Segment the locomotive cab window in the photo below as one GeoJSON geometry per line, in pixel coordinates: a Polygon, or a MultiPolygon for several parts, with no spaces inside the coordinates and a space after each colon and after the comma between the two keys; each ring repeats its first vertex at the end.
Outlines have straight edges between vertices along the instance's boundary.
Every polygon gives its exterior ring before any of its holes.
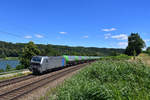
{"type": "Polygon", "coordinates": [[[32,60],[34,62],[41,62],[41,57],[33,57],[32,60]]]}

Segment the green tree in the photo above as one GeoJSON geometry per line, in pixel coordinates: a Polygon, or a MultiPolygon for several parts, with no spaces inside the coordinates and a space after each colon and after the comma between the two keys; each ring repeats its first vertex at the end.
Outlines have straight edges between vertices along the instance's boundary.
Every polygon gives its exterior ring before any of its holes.
{"type": "Polygon", "coordinates": [[[16,70],[24,69],[24,66],[22,65],[17,65],[16,68],[16,70]]]}
{"type": "Polygon", "coordinates": [[[149,46],[146,50],[146,54],[147,52],[150,56],[150,48],[149,46]]]}
{"type": "Polygon", "coordinates": [[[34,43],[35,42],[30,41],[23,49],[23,53],[22,54],[19,58],[20,59],[20,63],[26,68],[28,68],[30,64],[30,61],[32,57],[40,54],[40,51],[34,43]]]}
{"type": "Polygon", "coordinates": [[[146,47],[145,46],[145,43],[139,35],[138,33],[131,33],[131,34],[128,38],[128,45],[125,51],[125,55],[126,54],[130,56],[134,56],[136,53],[136,56],[140,54],[142,52],[142,48],[146,47]]]}
{"type": "Polygon", "coordinates": [[[4,72],[4,69],[0,69],[0,72],[4,72]]]}
{"type": "Polygon", "coordinates": [[[6,71],[9,71],[13,68],[8,64],[7,64],[6,69],[6,71]]]}
{"type": "Polygon", "coordinates": [[[110,55],[112,56],[116,56],[119,55],[116,51],[112,51],[110,55]]]}
{"type": "Polygon", "coordinates": [[[150,47],[149,46],[146,50],[146,51],[150,51],[150,47]]]}
{"type": "Polygon", "coordinates": [[[2,52],[2,55],[1,53],[0,58],[4,58],[5,60],[6,56],[4,52],[2,52]]]}
{"type": "Polygon", "coordinates": [[[47,46],[46,44],[45,53],[44,55],[47,56],[56,56],[57,55],[56,51],[52,48],[52,46],[48,44],[47,46]]]}

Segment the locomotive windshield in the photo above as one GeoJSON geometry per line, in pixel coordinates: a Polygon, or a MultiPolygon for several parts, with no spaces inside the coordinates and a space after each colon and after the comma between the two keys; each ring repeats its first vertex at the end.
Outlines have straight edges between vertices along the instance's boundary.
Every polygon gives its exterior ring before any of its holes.
{"type": "Polygon", "coordinates": [[[37,62],[41,62],[41,59],[43,58],[39,57],[33,57],[31,61],[37,62]]]}

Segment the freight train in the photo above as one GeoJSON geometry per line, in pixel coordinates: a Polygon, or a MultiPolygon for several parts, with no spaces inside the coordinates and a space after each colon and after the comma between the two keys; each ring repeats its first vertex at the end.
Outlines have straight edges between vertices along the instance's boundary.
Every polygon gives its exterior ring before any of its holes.
{"type": "Polygon", "coordinates": [[[29,69],[33,74],[41,74],[48,71],[53,69],[56,68],[60,68],[62,67],[74,65],[87,62],[93,61],[98,59],[101,57],[91,56],[69,56],[63,55],[65,56],[55,56],[57,57],[52,56],[48,57],[49,56],[36,56],[32,57],[29,69]]]}

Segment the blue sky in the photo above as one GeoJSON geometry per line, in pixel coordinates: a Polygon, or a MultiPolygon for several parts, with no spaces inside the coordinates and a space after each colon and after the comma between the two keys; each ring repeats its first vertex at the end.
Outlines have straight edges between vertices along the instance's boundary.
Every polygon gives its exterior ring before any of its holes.
{"type": "Polygon", "coordinates": [[[147,46],[150,46],[150,5],[149,7],[150,1],[148,0],[0,0],[0,41],[7,41],[16,43],[17,42],[27,42],[32,40],[36,43],[45,44],[51,44],[64,45],[75,46],[96,47],[119,48],[125,48],[127,44],[127,36],[132,32],[138,32],[145,41],[147,46]]]}

